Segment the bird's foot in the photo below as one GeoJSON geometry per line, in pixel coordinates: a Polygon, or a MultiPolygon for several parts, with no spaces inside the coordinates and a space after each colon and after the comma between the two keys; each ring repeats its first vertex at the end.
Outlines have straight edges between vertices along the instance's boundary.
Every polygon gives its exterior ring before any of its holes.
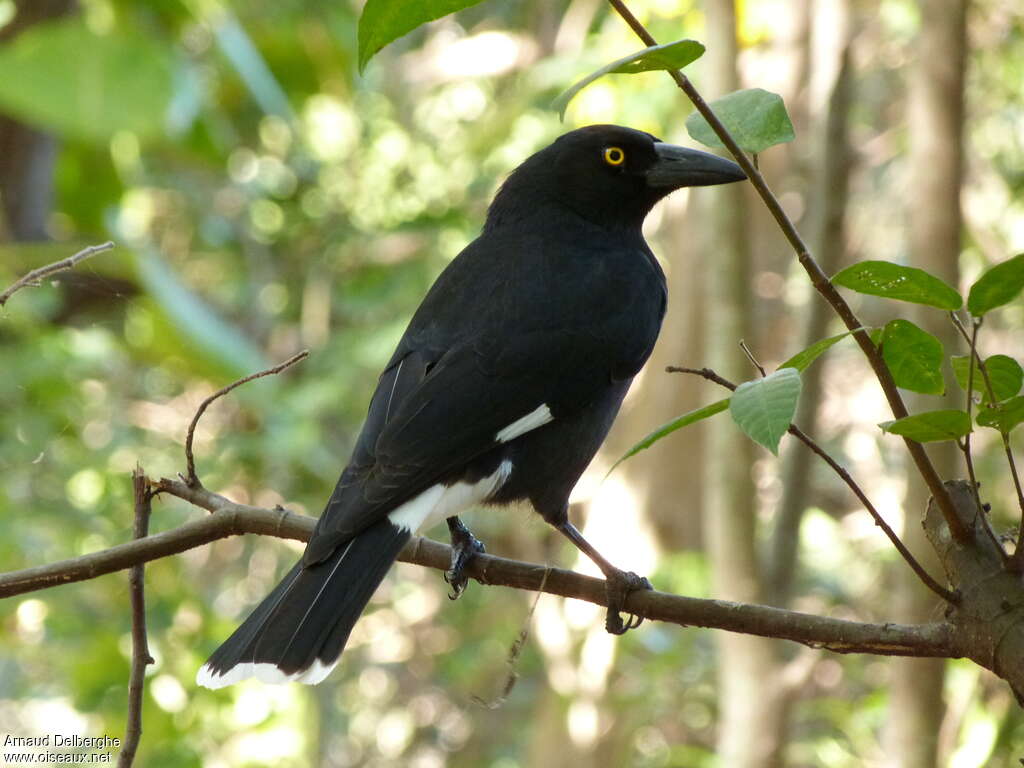
{"type": "Polygon", "coordinates": [[[446,581],[453,589],[449,594],[449,600],[455,600],[459,598],[467,586],[469,577],[466,571],[471,561],[479,554],[486,552],[484,544],[473,536],[470,530],[456,517],[448,520],[451,539],[452,552],[450,569],[446,571],[444,577],[446,581]]]}
{"type": "Polygon", "coordinates": [[[615,570],[605,574],[606,578],[606,591],[608,602],[608,609],[606,619],[606,631],[615,635],[621,635],[630,630],[639,627],[644,617],[628,614],[625,621],[620,617],[620,612],[629,594],[634,591],[641,590],[653,590],[652,586],[648,579],[630,571],[615,570]]]}

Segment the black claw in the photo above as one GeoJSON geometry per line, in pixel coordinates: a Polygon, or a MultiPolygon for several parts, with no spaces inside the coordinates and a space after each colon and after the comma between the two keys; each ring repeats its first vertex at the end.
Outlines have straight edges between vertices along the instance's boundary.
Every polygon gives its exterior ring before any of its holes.
{"type": "Polygon", "coordinates": [[[459,598],[467,586],[469,578],[466,569],[475,556],[487,552],[484,544],[473,536],[469,529],[457,518],[453,518],[448,521],[451,538],[452,553],[450,569],[444,573],[445,581],[453,588],[448,597],[453,601],[459,598]]]}
{"type": "Polygon", "coordinates": [[[639,627],[643,621],[643,617],[628,613],[625,622],[619,614],[629,594],[634,591],[641,590],[653,590],[652,586],[648,579],[632,572],[618,571],[606,576],[606,586],[608,601],[608,610],[606,618],[606,631],[612,634],[621,635],[630,630],[639,627]]]}

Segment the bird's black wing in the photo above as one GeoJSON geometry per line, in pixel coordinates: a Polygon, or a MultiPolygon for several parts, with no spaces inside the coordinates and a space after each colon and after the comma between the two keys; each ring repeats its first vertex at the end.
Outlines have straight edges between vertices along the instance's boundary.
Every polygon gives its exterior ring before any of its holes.
{"type": "MultiPolygon", "coordinates": [[[[446,351],[435,361],[419,350],[412,350],[382,374],[355,457],[337,484],[307,549],[306,563],[318,562],[344,542],[403,503],[504,441],[499,433],[530,414],[546,407],[555,420],[592,401],[602,389],[612,384],[612,372],[601,356],[604,345],[593,336],[563,331],[537,332],[504,341],[477,337],[446,351]]],[[[535,420],[542,427],[545,415],[539,412],[535,420]]]]}
{"type": "Polygon", "coordinates": [[[583,246],[576,237],[549,230],[502,236],[485,234],[461,253],[437,280],[413,318],[389,364],[381,376],[349,466],[343,472],[306,551],[305,562],[314,564],[329,556],[333,549],[437,482],[455,482],[458,470],[509,438],[505,429],[546,406],[554,420],[588,406],[616,381],[632,378],[646,359],[656,338],[665,304],[664,277],[642,240],[627,244],[598,239],[583,246]]]}

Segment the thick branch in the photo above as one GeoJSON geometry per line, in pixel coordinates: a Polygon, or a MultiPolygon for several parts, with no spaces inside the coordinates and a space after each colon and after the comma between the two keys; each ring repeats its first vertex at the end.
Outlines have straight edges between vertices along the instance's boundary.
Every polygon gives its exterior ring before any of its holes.
{"type": "Polygon", "coordinates": [[[22,277],[0,294],[0,307],[4,306],[10,297],[19,290],[30,285],[35,285],[44,278],[54,274],[72,269],[76,264],[97,254],[114,248],[114,243],[109,241],[100,245],[90,246],[67,258],[49,265],[35,269],[22,277]]]}
{"type": "MultiPolygon", "coordinates": [[[[907,416],[908,412],[885,361],[865,330],[863,325],[812,256],[798,231],[756,167],[749,159],[686,76],[680,70],[667,70],[669,74],[706,120],[746,174],[783,233],[794,249],[801,265],[807,273],[815,289],[823,296],[853,335],[872,368],[896,419],[907,416]]],[[[969,534],[957,515],[942,481],[920,443],[904,438],[904,442],[919,472],[946,518],[950,529],[957,540],[965,540],[969,534]]],[[[609,0],[610,4],[645,44],[650,46],[658,44],[644,26],[629,10],[621,0],[609,0]]]]}
{"type": "MultiPolygon", "coordinates": [[[[624,609],[635,615],[685,626],[699,626],[788,640],[841,653],[862,652],[874,654],[939,657],[957,656],[946,623],[914,625],[862,623],[761,606],[686,597],[654,591],[631,592],[624,609]]],[[[163,479],[150,485],[154,491],[175,496],[215,513],[175,529],[59,563],[0,575],[0,598],[92,578],[200,546],[217,539],[245,533],[255,533],[307,541],[317,520],[281,509],[270,510],[238,504],[203,488],[191,488],[180,480],[163,479]]],[[[483,583],[549,593],[606,606],[606,586],[603,580],[565,570],[481,554],[470,564],[469,573],[483,583]]],[[[417,536],[402,551],[399,560],[445,571],[451,566],[451,547],[417,536]]]]}
{"type": "Polygon", "coordinates": [[[1001,548],[988,535],[983,524],[983,515],[976,507],[972,488],[966,481],[954,481],[946,484],[964,523],[973,539],[965,544],[951,538],[944,518],[935,507],[934,500],[929,505],[925,520],[925,531],[936,550],[950,581],[964,597],[960,604],[947,610],[947,617],[955,629],[956,643],[964,655],[990,670],[1008,682],[1016,695],[1019,703],[1024,707],[1024,604],[1021,599],[1021,580],[1019,575],[1008,572],[1003,568],[1001,548]]]}

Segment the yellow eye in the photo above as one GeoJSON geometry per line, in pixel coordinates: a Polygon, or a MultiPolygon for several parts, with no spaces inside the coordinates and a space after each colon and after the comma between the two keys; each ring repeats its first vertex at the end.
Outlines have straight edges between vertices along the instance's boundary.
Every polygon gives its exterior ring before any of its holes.
{"type": "Polygon", "coordinates": [[[625,153],[621,148],[612,146],[605,149],[603,155],[605,162],[612,166],[621,166],[625,161],[625,153]]]}

